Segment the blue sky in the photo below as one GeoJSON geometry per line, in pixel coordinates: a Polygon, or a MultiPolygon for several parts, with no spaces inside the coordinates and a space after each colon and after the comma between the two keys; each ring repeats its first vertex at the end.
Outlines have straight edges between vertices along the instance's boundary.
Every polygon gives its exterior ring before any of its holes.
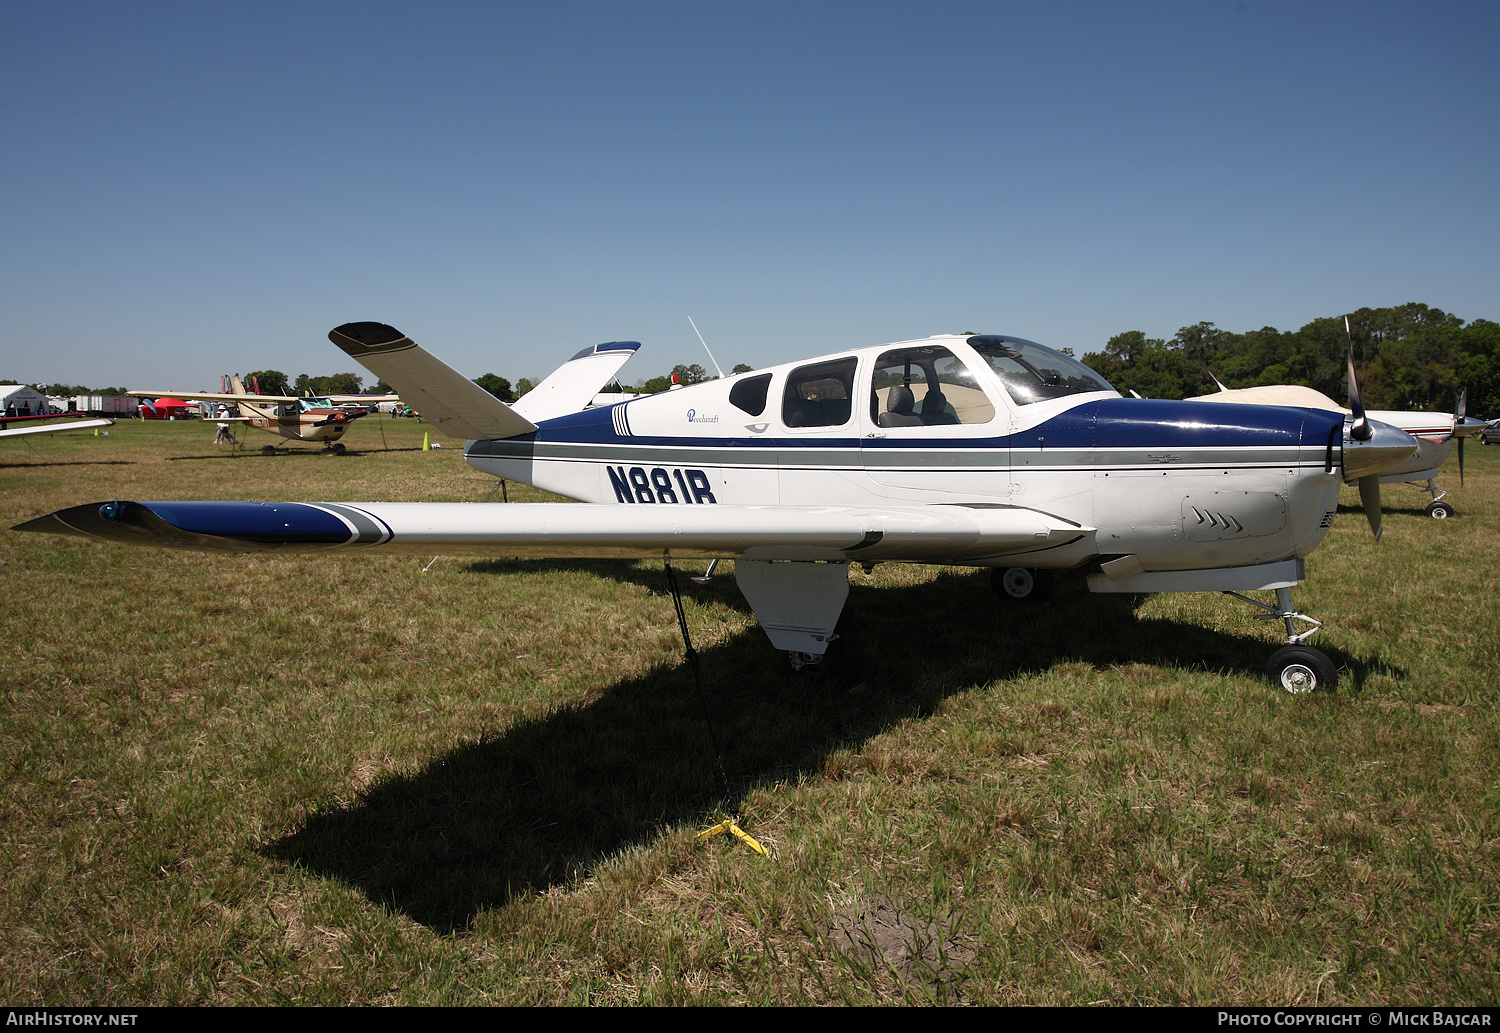
{"type": "Polygon", "coordinates": [[[1286,328],[1359,307],[1425,301],[1466,318],[1499,319],[1500,5],[1492,3],[750,3],[9,3],[0,4],[0,375],[32,380],[216,390],[219,373],[269,368],[322,375],[353,367],[325,336],[335,324],[366,319],[392,323],[470,376],[540,377],[583,345],[625,338],[645,345],[622,373],[627,381],[706,359],[687,321],[692,315],[721,363],[760,366],[859,345],[965,330],[1012,333],[1084,353],[1125,329],[1166,337],[1200,319],[1231,329],[1286,328]]]}

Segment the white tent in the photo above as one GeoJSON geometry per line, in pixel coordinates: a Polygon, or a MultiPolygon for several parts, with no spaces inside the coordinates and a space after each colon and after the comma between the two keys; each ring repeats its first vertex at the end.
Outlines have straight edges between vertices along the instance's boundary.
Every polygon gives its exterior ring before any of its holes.
{"type": "Polygon", "coordinates": [[[48,412],[46,396],[28,385],[0,384],[0,412],[9,415],[34,415],[48,412]]]}

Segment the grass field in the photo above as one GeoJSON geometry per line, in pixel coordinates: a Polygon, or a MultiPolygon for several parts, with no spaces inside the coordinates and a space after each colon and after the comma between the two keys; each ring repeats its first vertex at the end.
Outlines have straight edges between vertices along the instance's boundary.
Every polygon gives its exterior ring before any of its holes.
{"type": "MultiPolygon", "coordinates": [[[[3,835],[0,839],[0,996],[9,1004],[1102,1003],[1491,1003],[1500,999],[1500,789],[1496,676],[1500,669],[1500,448],[1469,447],[1467,487],[1447,467],[1455,520],[1428,520],[1414,488],[1387,487],[1384,543],[1373,544],[1352,490],[1294,601],[1328,625],[1313,641],[1342,667],[1337,691],[1293,698],[1261,675],[1279,630],[1224,596],[1101,597],[1068,587],[1036,613],[998,609],[983,571],[891,565],[851,574],[850,612],[862,621],[872,676],[854,693],[786,675],[727,573],[684,593],[725,766],[764,858],[727,836],[693,839],[723,815],[723,792],[659,563],[421,559],[208,556],[0,531],[3,835]]],[[[463,464],[459,447],[420,451],[423,424],[370,417],[351,428],[347,456],[232,454],[211,444],[213,425],[119,423],[110,433],[0,442],[0,522],[4,527],[69,504],[118,498],[483,501],[497,483],[463,464]]],[[[543,498],[511,484],[511,502],[543,498]]]]}

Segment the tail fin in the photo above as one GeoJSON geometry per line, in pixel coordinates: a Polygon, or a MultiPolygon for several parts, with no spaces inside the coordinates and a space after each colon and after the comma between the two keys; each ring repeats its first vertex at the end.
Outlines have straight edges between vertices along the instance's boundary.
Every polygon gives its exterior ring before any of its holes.
{"type": "Polygon", "coordinates": [[[245,388],[239,374],[232,374],[230,377],[230,383],[231,389],[230,393],[238,395],[247,395],[248,393],[245,388]]]}
{"type": "Polygon", "coordinates": [[[397,391],[405,403],[413,407],[444,434],[461,439],[504,439],[536,431],[536,425],[392,327],[374,321],[343,324],[330,332],[330,340],[397,391]]]}
{"type": "Polygon", "coordinates": [[[588,406],[602,387],[610,383],[618,371],[640,347],[639,342],[624,341],[600,344],[581,350],[514,404],[515,411],[534,423],[576,412],[588,406]]]}

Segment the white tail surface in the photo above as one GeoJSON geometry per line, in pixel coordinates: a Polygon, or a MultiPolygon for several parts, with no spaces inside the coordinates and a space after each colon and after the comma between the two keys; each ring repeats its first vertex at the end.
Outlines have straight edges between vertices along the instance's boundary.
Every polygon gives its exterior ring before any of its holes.
{"type": "Polygon", "coordinates": [[[446,435],[461,439],[504,439],[536,431],[536,425],[392,327],[378,322],[347,323],[329,332],[330,340],[395,389],[403,400],[446,435]]]}
{"type": "Polygon", "coordinates": [[[611,381],[618,371],[640,346],[638,342],[610,342],[583,349],[513,404],[514,411],[534,423],[580,411],[592,403],[600,389],[611,381]]]}

